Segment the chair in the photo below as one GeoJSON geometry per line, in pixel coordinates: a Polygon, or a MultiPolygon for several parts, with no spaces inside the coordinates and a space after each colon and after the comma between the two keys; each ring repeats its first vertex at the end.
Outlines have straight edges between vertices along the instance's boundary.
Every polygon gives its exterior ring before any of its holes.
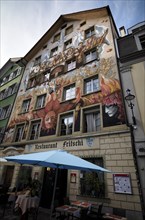
{"type": "Polygon", "coordinates": [[[103,203],[102,203],[98,205],[97,204],[93,204],[91,207],[90,211],[87,215],[87,220],[91,220],[95,219],[99,220],[102,219],[102,211],[103,203]]]}

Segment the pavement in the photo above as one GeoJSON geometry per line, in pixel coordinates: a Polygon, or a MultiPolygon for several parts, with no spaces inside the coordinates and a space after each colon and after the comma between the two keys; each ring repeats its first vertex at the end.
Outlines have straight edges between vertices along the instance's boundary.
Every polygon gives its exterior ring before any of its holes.
{"type": "MultiPolygon", "coordinates": [[[[4,209],[0,208],[0,220],[33,220],[33,218],[34,217],[30,216],[27,218],[22,218],[20,214],[19,215],[15,215],[13,212],[13,209],[10,207],[6,207],[4,214],[3,216],[3,210],[4,209]]],[[[48,209],[46,209],[39,207],[38,211],[37,220],[49,220],[50,212],[50,210],[48,209]]],[[[52,219],[52,220],[56,220],[55,214],[52,219]]]]}

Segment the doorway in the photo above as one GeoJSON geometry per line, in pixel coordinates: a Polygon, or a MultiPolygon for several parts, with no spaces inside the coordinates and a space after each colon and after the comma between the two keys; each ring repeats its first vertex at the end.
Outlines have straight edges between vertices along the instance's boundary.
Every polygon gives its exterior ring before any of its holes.
{"type": "MultiPolygon", "coordinates": [[[[40,206],[44,208],[50,208],[52,199],[54,183],[55,179],[55,174],[56,170],[54,169],[49,168],[45,168],[44,173],[42,189],[41,195],[40,206]]],[[[63,204],[63,200],[65,196],[66,198],[67,188],[67,170],[59,169],[58,171],[58,175],[56,187],[55,198],[54,202],[54,206],[58,206],[63,204]]]]}
{"type": "Polygon", "coordinates": [[[5,166],[4,173],[4,180],[3,185],[7,190],[11,185],[11,183],[13,175],[14,170],[14,166],[5,166]]]}

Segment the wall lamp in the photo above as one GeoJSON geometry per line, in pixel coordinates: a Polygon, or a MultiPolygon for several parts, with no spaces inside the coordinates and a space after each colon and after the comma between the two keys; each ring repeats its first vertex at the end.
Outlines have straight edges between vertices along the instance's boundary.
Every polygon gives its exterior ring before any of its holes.
{"type": "Polygon", "coordinates": [[[126,90],[127,94],[125,97],[125,99],[128,105],[128,107],[130,107],[132,114],[133,125],[136,125],[136,120],[134,114],[133,108],[134,108],[133,100],[135,99],[135,96],[129,92],[132,90],[128,89],[126,90]]]}

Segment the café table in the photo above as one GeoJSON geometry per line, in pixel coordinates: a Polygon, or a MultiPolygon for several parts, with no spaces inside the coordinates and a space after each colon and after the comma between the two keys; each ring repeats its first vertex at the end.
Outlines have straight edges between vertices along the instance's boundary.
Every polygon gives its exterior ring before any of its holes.
{"type": "Polygon", "coordinates": [[[72,204],[70,205],[82,208],[90,209],[91,207],[91,203],[87,202],[79,201],[74,201],[70,203],[72,204]]]}
{"type": "Polygon", "coordinates": [[[106,213],[101,217],[105,220],[105,219],[108,220],[127,220],[127,218],[125,217],[120,216],[109,213],[106,213]]]}
{"type": "Polygon", "coordinates": [[[15,203],[15,209],[18,205],[20,207],[22,212],[22,216],[26,215],[29,209],[32,208],[38,208],[39,204],[39,198],[36,196],[32,197],[27,195],[18,195],[17,199],[15,203]]]}
{"type": "Polygon", "coordinates": [[[62,216],[63,216],[63,215],[67,217],[68,220],[70,216],[72,220],[73,219],[75,218],[73,217],[79,217],[80,209],[80,208],[75,207],[68,205],[64,205],[56,208],[57,217],[62,216]]]}

